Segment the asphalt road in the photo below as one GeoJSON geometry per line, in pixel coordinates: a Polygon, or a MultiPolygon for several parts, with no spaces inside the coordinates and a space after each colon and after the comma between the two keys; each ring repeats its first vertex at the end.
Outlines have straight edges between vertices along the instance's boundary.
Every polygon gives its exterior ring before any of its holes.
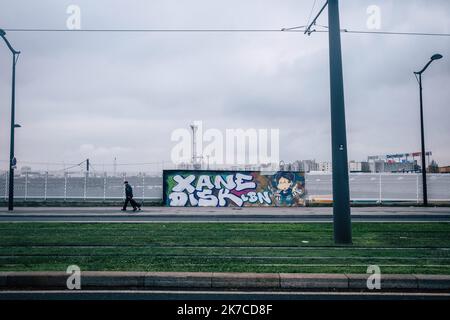
{"type": "MultiPolygon", "coordinates": [[[[74,208],[62,207],[55,208],[45,207],[32,208],[28,207],[22,207],[10,212],[5,208],[0,208],[0,222],[93,222],[104,223],[111,222],[134,223],[171,222],[274,222],[279,223],[332,222],[332,208],[328,207],[286,208],[276,208],[272,207],[256,208],[187,208],[153,207],[144,208],[142,211],[134,213],[130,210],[122,213],[119,208],[105,207],[82,208],[78,207],[74,208]]],[[[450,208],[441,207],[437,208],[405,207],[354,207],[352,211],[352,221],[359,222],[450,222],[450,208]]]]}
{"type": "Polygon", "coordinates": [[[358,292],[354,293],[348,292],[339,293],[335,292],[260,292],[218,291],[121,291],[67,291],[0,291],[0,300],[203,300],[218,300],[222,301],[231,300],[450,300],[450,293],[371,293],[367,292],[363,293],[358,292]]]}

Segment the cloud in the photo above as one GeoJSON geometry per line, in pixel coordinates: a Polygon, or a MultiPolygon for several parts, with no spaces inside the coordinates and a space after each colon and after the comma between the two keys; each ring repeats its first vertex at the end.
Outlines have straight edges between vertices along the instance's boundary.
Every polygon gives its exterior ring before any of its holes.
{"type": "MultiPolygon", "coordinates": [[[[279,128],[281,143],[280,157],[287,161],[308,158],[330,160],[330,140],[328,41],[327,33],[315,33],[309,37],[296,33],[36,33],[9,32],[8,38],[22,52],[17,71],[17,120],[23,127],[17,131],[16,152],[19,160],[75,163],[88,157],[95,163],[112,163],[115,155],[120,153],[120,162],[156,162],[169,159],[171,147],[170,133],[177,128],[186,127],[194,120],[202,120],[207,128],[279,128]]],[[[445,37],[412,37],[342,34],[342,43],[349,152],[349,159],[363,160],[370,154],[418,151],[420,145],[418,109],[418,88],[412,72],[424,65],[433,53],[440,52],[446,57],[433,65],[424,77],[424,95],[427,145],[441,165],[450,164],[450,128],[446,119],[450,118],[450,94],[447,88],[450,78],[450,42],[445,37]]],[[[305,24],[313,1],[276,0],[222,1],[193,0],[184,2],[172,0],[94,1],[80,0],[76,3],[82,8],[82,28],[280,28],[305,24]]],[[[395,1],[378,1],[382,15],[382,30],[449,32],[450,4],[447,0],[433,1],[417,0],[406,3],[395,1]]],[[[5,0],[0,15],[0,25],[5,28],[24,27],[65,28],[66,11],[70,1],[43,1],[37,2],[5,0]]],[[[5,156],[9,147],[10,72],[1,72],[0,77],[0,148],[5,156]]],[[[341,2],[341,24],[343,28],[365,30],[367,17],[366,9],[373,1],[341,2]]],[[[0,51],[0,70],[10,71],[10,54],[3,47],[0,51]]],[[[327,16],[323,15],[318,23],[327,25],[327,16]]]]}

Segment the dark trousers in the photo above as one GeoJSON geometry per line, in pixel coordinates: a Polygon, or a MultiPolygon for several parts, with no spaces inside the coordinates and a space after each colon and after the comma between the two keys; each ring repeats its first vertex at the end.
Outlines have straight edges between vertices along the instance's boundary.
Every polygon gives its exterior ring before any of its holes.
{"type": "Polygon", "coordinates": [[[130,203],[134,210],[135,209],[140,207],[140,205],[131,197],[126,197],[123,207],[123,210],[126,210],[128,203],[130,203]]]}

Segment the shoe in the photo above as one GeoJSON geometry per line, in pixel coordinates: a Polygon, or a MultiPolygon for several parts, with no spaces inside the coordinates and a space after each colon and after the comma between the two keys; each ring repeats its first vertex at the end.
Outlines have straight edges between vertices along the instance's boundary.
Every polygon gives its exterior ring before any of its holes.
{"type": "Polygon", "coordinates": [[[141,211],[141,207],[138,207],[138,210],[141,211]]]}
{"type": "Polygon", "coordinates": [[[134,207],[133,212],[137,211],[137,208],[135,208],[134,207]]]}

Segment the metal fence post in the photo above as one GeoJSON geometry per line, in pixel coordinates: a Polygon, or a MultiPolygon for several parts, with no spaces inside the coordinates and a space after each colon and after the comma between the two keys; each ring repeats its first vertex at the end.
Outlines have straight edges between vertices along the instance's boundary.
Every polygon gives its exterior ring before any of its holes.
{"type": "Polygon", "coordinates": [[[143,173],[142,176],[142,201],[144,201],[145,195],[145,173],[143,173]]]}
{"type": "Polygon", "coordinates": [[[419,174],[416,173],[416,201],[418,205],[419,202],[419,174]]]}
{"type": "Polygon", "coordinates": [[[66,171],[64,174],[64,201],[66,201],[67,197],[67,182],[68,174],[66,171]]]}
{"type": "Polygon", "coordinates": [[[47,200],[47,195],[48,179],[48,171],[46,171],[45,175],[44,190],[44,200],[47,200]]]}
{"type": "Polygon", "coordinates": [[[382,178],[381,180],[382,175],[380,171],[379,178],[379,202],[381,205],[382,201],[382,178]]]}
{"type": "Polygon", "coordinates": [[[84,186],[84,190],[83,199],[86,200],[87,192],[87,172],[85,173],[84,186]]]}
{"type": "Polygon", "coordinates": [[[107,174],[108,173],[104,172],[104,183],[103,198],[104,202],[106,199],[106,190],[107,178],[107,174]]]}
{"type": "Polygon", "coordinates": [[[28,200],[27,199],[27,195],[28,191],[27,193],[28,185],[28,172],[25,173],[25,178],[24,193],[24,201],[28,200]]]}
{"type": "Polygon", "coordinates": [[[5,201],[7,200],[8,194],[8,177],[9,179],[8,174],[9,174],[7,170],[5,173],[5,201]]]}

